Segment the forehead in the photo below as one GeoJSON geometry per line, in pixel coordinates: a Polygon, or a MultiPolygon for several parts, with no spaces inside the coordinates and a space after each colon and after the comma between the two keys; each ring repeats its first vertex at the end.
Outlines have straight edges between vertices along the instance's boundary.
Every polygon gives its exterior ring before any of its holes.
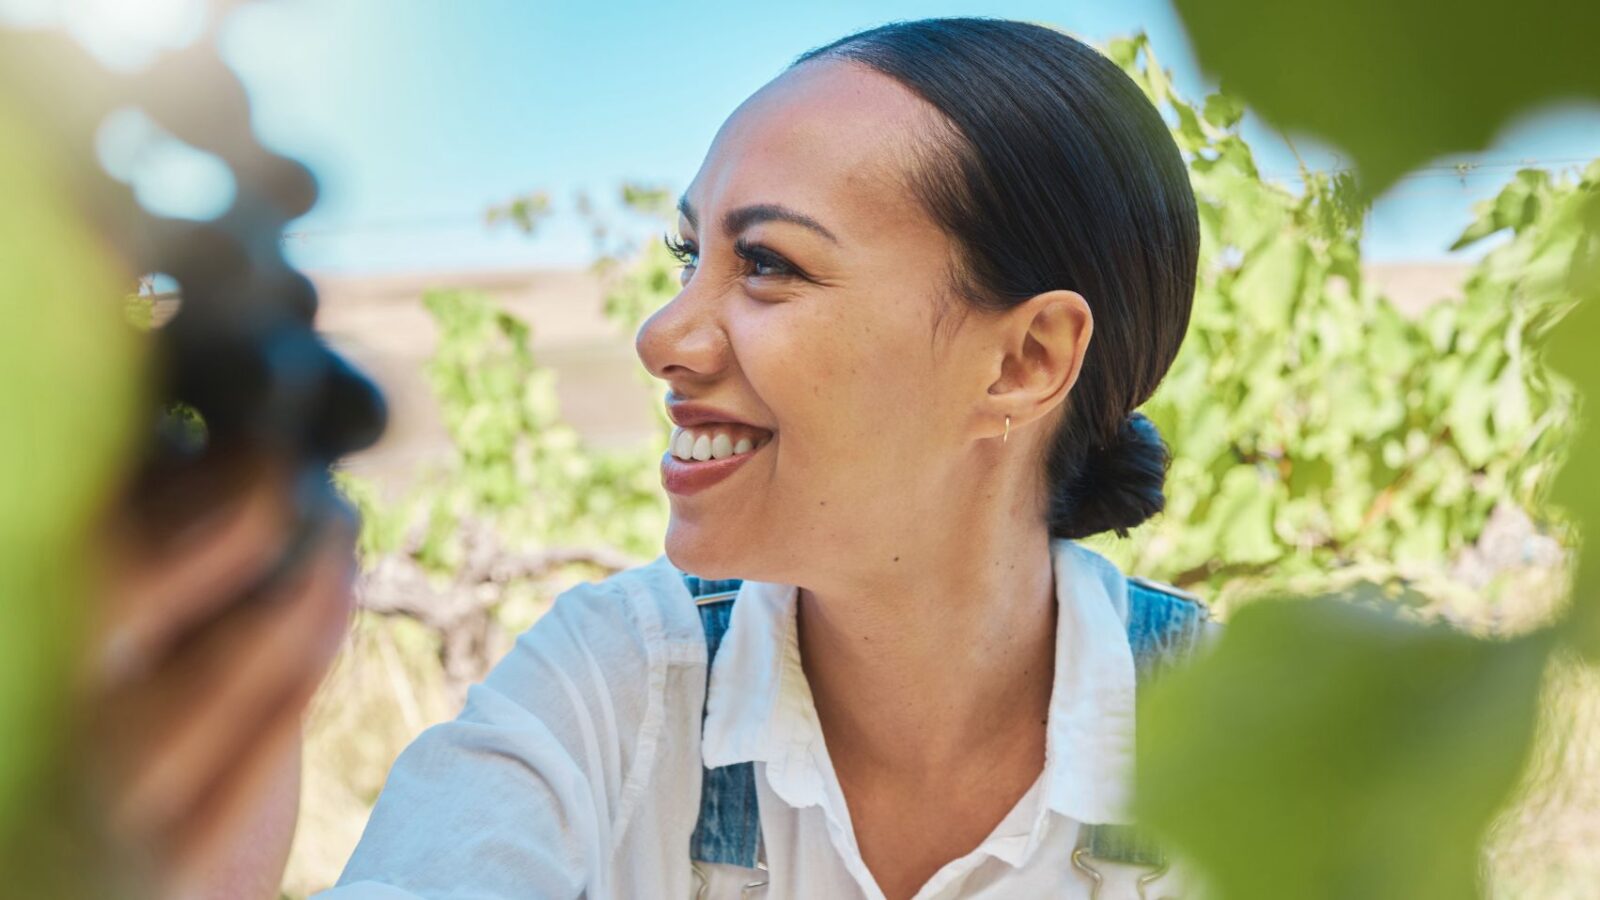
{"type": "Polygon", "coordinates": [[[781,203],[823,220],[837,233],[882,227],[886,218],[907,213],[915,207],[906,186],[915,151],[939,120],[931,106],[891,78],[859,64],[837,60],[815,60],[790,69],[749,97],[722,126],[686,195],[698,210],[729,209],[751,203],[781,203]]]}

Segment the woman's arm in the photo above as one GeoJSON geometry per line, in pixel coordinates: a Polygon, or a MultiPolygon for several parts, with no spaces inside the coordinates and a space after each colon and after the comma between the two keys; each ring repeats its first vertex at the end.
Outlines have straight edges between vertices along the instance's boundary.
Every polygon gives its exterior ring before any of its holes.
{"type": "Polygon", "coordinates": [[[658,743],[665,660],[658,629],[641,628],[622,588],[602,583],[581,585],[563,594],[482,682],[471,687],[460,716],[427,729],[397,757],[359,843],[334,889],[315,895],[320,900],[399,900],[411,898],[536,896],[555,899],[616,895],[610,879],[616,828],[644,791],[639,781],[658,743]]]}
{"type": "Polygon", "coordinates": [[[336,887],[314,896],[319,900],[369,900],[403,898],[526,896],[530,888],[542,899],[606,896],[602,866],[609,856],[605,851],[604,803],[581,763],[549,727],[489,687],[474,685],[463,717],[428,728],[398,756],[361,838],[336,887]]]}

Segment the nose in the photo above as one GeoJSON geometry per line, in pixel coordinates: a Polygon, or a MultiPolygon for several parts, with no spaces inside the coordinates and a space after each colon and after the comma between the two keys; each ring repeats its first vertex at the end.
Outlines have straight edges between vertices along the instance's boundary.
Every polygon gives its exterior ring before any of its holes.
{"type": "Polygon", "coordinates": [[[730,354],[729,339],[717,312],[715,298],[708,295],[698,295],[690,288],[685,288],[671,301],[651,315],[640,327],[635,340],[636,352],[647,370],[655,377],[673,384],[714,378],[727,367],[730,354]]]}

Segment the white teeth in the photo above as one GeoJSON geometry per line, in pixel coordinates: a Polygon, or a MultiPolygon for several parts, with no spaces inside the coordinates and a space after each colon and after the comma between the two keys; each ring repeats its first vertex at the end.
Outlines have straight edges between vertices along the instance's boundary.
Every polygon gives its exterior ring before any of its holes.
{"type": "Polygon", "coordinates": [[[694,442],[694,436],[688,431],[680,428],[675,432],[671,446],[671,453],[677,458],[685,460],[692,458],[694,442]]]}
{"type": "Polygon", "coordinates": [[[752,438],[742,437],[736,442],[726,433],[698,432],[680,427],[674,429],[669,439],[668,446],[669,453],[676,458],[685,461],[698,461],[719,460],[751,452],[758,447],[752,438]]]}

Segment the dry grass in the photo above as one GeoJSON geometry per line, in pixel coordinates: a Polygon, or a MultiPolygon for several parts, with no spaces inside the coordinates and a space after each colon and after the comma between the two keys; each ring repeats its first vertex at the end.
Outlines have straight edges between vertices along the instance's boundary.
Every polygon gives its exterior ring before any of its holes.
{"type": "Polygon", "coordinates": [[[355,846],[394,759],[404,747],[429,725],[451,718],[457,711],[436,656],[438,641],[415,622],[361,614],[341,658],[320,691],[308,718],[301,814],[282,890],[284,897],[301,898],[332,885],[355,846]]]}

